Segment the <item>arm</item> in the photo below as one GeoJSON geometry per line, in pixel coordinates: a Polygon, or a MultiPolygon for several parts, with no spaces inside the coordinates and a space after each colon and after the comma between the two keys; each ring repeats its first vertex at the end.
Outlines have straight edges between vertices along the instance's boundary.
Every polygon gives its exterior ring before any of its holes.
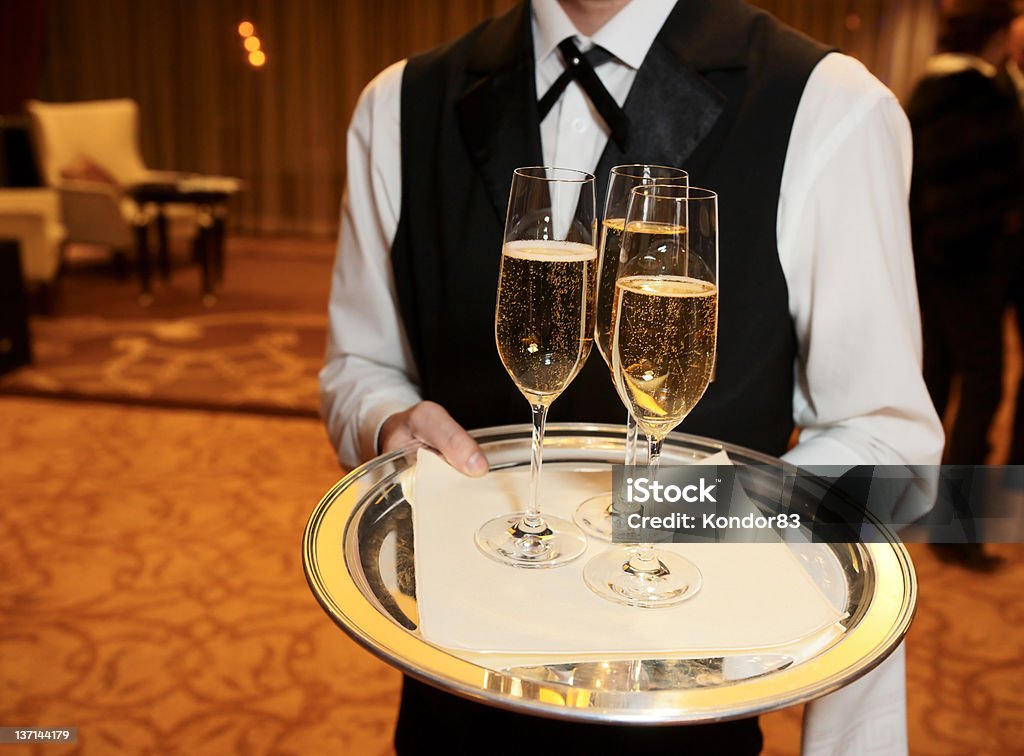
{"type": "Polygon", "coordinates": [[[794,126],[790,143],[802,146],[787,158],[783,179],[778,232],[780,255],[790,292],[790,308],[800,348],[795,372],[794,418],[801,431],[800,443],[784,457],[799,465],[874,464],[938,464],[945,437],[921,375],[921,335],[907,205],[911,164],[911,140],[908,122],[894,97],[857,62],[842,55],[828,55],[811,75],[794,126]]]}
{"type": "MultiPolygon", "coordinates": [[[[833,53],[820,62],[808,82],[791,134],[792,156],[785,165],[778,226],[779,252],[790,291],[790,307],[799,346],[795,375],[794,419],[803,429],[799,443],[784,458],[799,465],[939,464],[944,436],[921,374],[922,345],[907,205],[911,164],[911,138],[908,124],[896,100],[855,60],[833,53]]],[[[884,663],[856,683],[811,703],[805,710],[802,745],[803,754],[833,754],[847,747],[863,753],[907,754],[905,679],[905,648],[901,645],[884,663]]]]}
{"type": "Polygon", "coordinates": [[[342,205],[338,249],[333,270],[325,364],[320,373],[321,414],[342,466],[353,467],[380,452],[398,449],[420,440],[440,450],[455,467],[472,475],[486,472],[486,462],[476,444],[441,406],[420,400],[415,366],[399,316],[389,253],[399,220],[401,193],[400,138],[400,101],[403,61],[388,68],[366,87],[357,105],[347,137],[347,179],[342,205]]]}

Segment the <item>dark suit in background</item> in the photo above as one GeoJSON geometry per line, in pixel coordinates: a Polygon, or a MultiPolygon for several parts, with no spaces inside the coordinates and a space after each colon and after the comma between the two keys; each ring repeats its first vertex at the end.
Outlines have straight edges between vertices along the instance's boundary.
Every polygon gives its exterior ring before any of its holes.
{"type": "MultiPolygon", "coordinates": [[[[911,214],[924,340],[924,375],[938,413],[945,411],[954,375],[961,378],[959,406],[944,461],[953,464],[983,464],[989,451],[987,434],[1001,397],[1003,352],[1002,318],[1019,251],[1014,248],[1012,234],[1024,180],[1020,162],[1021,120],[1019,103],[995,79],[963,57],[964,65],[928,75],[916,86],[907,107],[914,138],[914,168],[911,195],[911,214]]],[[[955,64],[955,56],[945,55],[946,60],[955,64]]]]}

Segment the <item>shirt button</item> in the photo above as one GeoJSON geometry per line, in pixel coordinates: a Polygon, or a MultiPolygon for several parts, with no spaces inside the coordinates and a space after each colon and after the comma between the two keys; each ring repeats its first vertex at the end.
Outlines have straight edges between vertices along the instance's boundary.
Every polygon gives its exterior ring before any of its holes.
{"type": "Polygon", "coordinates": [[[572,122],[572,128],[578,133],[582,133],[587,130],[587,126],[583,119],[579,118],[575,118],[572,122]]]}

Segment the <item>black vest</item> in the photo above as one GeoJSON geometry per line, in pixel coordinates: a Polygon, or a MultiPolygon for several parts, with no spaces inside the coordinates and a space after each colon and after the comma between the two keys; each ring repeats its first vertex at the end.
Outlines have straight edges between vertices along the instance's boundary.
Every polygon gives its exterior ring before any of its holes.
{"type": "MultiPolygon", "coordinates": [[[[739,0],[679,0],[641,66],[623,109],[632,123],[624,151],[609,140],[596,171],[599,208],[610,168],[621,163],[653,163],[687,168],[693,184],[719,193],[720,311],[716,380],[679,430],[717,438],[777,455],[785,450],[792,428],[793,375],[796,341],[788,306],[788,292],[776,246],[776,223],[781,179],[793,120],[809,74],[828,50],[739,0]]],[[[500,363],[494,339],[494,313],[504,218],[514,168],[542,164],[529,6],[525,3],[449,45],[409,60],[404,73],[401,98],[402,204],[392,259],[400,310],[420,375],[423,396],[443,405],[468,428],[528,422],[530,409],[500,363]]],[[[550,419],[622,423],[626,413],[596,348],[586,367],[552,407],[550,419]]]]}

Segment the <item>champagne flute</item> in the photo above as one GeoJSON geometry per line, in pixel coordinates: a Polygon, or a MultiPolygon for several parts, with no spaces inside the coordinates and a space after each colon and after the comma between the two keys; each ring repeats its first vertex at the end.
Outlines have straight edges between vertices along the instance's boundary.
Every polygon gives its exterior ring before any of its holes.
{"type": "Polygon", "coordinates": [[[546,167],[517,168],[513,176],[506,222],[497,297],[495,330],[498,352],[507,371],[531,406],[533,425],[528,510],[491,519],[476,532],[476,544],[485,555],[511,566],[533,568],[561,566],[581,555],[587,546],[586,535],[572,522],[540,513],[538,494],[541,471],[544,426],[548,408],[576,376],[589,356],[593,338],[597,256],[595,247],[596,219],[593,175],[579,171],[546,167]]]}
{"type": "MultiPolygon", "coordinates": [[[[634,187],[659,183],[681,185],[688,185],[688,173],[682,169],[657,165],[634,164],[614,166],[610,172],[601,231],[598,271],[598,284],[595,329],[595,342],[600,355],[611,370],[612,313],[615,295],[615,282],[618,268],[625,217],[631,193],[634,187]]],[[[613,518],[627,514],[613,509],[614,497],[610,491],[585,499],[575,511],[573,519],[589,537],[607,541],[612,540],[613,518]]],[[[631,411],[627,411],[624,465],[635,466],[638,436],[636,422],[631,411]]]]}
{"type": "MultiPolygon", "coordinates": [[[[687,416],[706,391],[715,363],[718,311],[718,266],[717,195],[707,190],[658,184],[633,189],[622,241],[623,251],[617,275],[612,335],[612,364],[617,392],[644,431],[649,445],[648,478],[656,478],[663,439],[687,416]]],[[[619,603],[644,607],[670,606],[693,596],[701,586],[701,574],[695,565],[672,551],[657,551],[651,544],[613,548],[590,561],[584,568],[584,578],[590,588],[603,597],[619,603]]]]}

